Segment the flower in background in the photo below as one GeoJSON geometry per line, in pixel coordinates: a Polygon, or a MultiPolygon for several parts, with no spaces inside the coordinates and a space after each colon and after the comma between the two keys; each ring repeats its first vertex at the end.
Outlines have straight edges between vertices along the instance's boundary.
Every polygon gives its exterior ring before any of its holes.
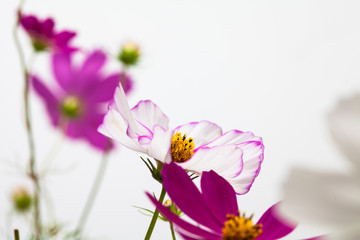
{"type": "Polygon", "coordinates": [[[68,137],[76,139],[80,138],[85,139],[93,146],[99,149],[105,149],[109,147],[109,140],[103,135],[97,132],[98,126],[102,123],[106,109],[106,104],[112,99],[116,86],[118,86],[120,79],[120,73],[115,73],[107,75],[102,74],[101,70],[107,58],[103,52],[98,50],[88,55],[81,66],[77,66],[72,63],[71,56],[63,53],[54,54],[52,60],[52,69],[57,83],[51,84],[52,88],[48,88],[38,77],[32,75],[32,84],[35,91],[45,103],[47,111],[54,126],[60,126],[68,137]]]}
{"type": "Polygon", "coordinates": [[[34,50],[38,52],[43,51],[50,49],[53,51],[58,52],[60,51],[69,53],[74,51],[77,49],[71,46],[70,45],[70,41],[76,34],[75,32],[66,30],[57,32],[54,29],[54,21],[51,17],[44,20],[39,20],[36,16],[32,15],[26,15],[20,14],[20,19],[19,21],[21,26],[27,33],[31,39],[34,50]]]}
{"type": "Polygon", "coordinates": [[[126,67],[133,66],[137,64],[139,60],[140,56],[140,49],[138,45],[134,43],[129,41],[124,44],[118,56],[118,60],[123,63],[126,67]]]}
{"type": "Polygon", "coordinates": [[[201,179],[201,193],[184,170],[175,164],[170,164],[165,164],[162,173],[164,186],[170,198],[179,209],[197,224],[190,223],[182,219],[160,203],[149,192],[147,195],[160,212],[170,221],[175,225],[177,231],[184,239],[191,240],[201,239],[214,240],[239,240],[243,239],[250,240],[270,240],[282,238],[292,232],[295,226],[281,218],[276,214],[277,204],[273,205],[264,213],[256,223],[253,222],[252,215],[248,218],[244,213],[239,211],[235,192],[229,183],[223,178],[213,171],[207,172],[203,172],[201,179]]]}
{"type": "Polygon", "coordinates": [[[15,209],[16,210],[20,212],[25,212],[29,210],[30,210],[32,203],[33,200],[31,195],[26,188],[22,187],[17,187],[12,193],[12,199],[13,205],[15,209]]]}
{"type": "Polygon", "coordinates": [[[264,145],[261,138],[256,136],[250,132],[243,132],[235,130],[223,133],[221,128],[214,123],[206,121],[196,122],[192,122],[178,127],[173,130],[168,127],[168,117],[160,110],[158,106],[149,100],[139,102],[135,107],[130,110],[125,94],[121,86],[116,91],[114,98],[114,102],[105,117],[103,124],[99,127],[99,131],[105,135],[120,142],[123,145],[133,150],[146,154],[159,161],[168,163],[175,162],[186,170],[196,173],[199,175],[204,171],[214,170],[232,184],[235,190],[239,194],[245,194],[249,190],[260,170],[260,166],[263,160],[264,145]]]}
{"type": "Polygon", "coordinates": [[[331,133],[335,141],[348,160],[351,167],[347,173],[337,172],[321,172],[302,169],[294,169],[291,171],[284,187],[284,200],[281,212],[286,216],[296,220],[306,222],[331,229],[334,233],[329,236],[330,239],[352,240],[356,240],[360,239],[360,138],[360,93],[348,99],[341,100],[336,108],[329,114],[329,125],[331,133]]]}

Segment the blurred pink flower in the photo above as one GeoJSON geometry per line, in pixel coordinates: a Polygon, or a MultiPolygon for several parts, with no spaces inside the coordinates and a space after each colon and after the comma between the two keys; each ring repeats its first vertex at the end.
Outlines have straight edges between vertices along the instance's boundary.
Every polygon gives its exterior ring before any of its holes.
{"type": "Polygon", "coordinates": [[[31,82],[35,91],[44,102],[51,121],[54,126],[60,126],[68,137],[76,139],[80,138],[85,139],[93,146],[99,149],[108,149],[111,144],[109,146],[109,140],[103,135],[97,132],[97,128],[102,123],[106,109],[106,105],[112,99],[116,86],[118,86],[120,79],[120,73],[115,73],[104,76],[100,71],[107,60],[104,52],[97,50],[88,55],[81,66],[75,66],[72,62],[70,55],[63,53],[54,54],[52,58],[52,68],[56,82],[49,88],[36,76],[31,76],[31,82]]]}
{"type": "Polygon", "coordinates": [[[59,52],[59,51],[68,53],[76,50],[76,48],[70,46],[70,42],[73,37],[75,37],[76,33],[72,31],[65,30],[57,32],[53,29],[55,24],[53,18],[48,18],[44,20],[39,20],[36,16],[32,15],[26,15],[20,14],[20,24],[27,33],[31,39],[33,47],[37,51],[43,51],[49,49],[55,52],[59,52]]]}

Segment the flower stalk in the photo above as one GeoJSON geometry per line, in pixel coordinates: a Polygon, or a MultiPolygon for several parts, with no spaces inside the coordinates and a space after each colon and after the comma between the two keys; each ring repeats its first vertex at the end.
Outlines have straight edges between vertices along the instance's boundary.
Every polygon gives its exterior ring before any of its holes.
{"type": "MultiPolygon", "coordinates": [[[[159,215],[159,212],[157,208],[154,213],[148,229],[145,237],[144,240],[149,240],[151,236],[157,220],[159,215]]],[[[158,201],[161,203],[162,203],[165,197],[166,192],[163,186],[162,187],[162,188],[160,196],[158,201]]]]}
{"type": "Polygon", "coordinates": [[[106,169],[108,165],[109,160],[108,155],[109,157],[109,151],[105,150],[99,166],[98,171],[91,190],[84,208],[81,215],[80,219],[79,219],[76,231],[78,237],[80,238],[80,236],[85,225],[89,215],[91,211],[97,195],[98,193],[104,177],[106,169]]]}
{"type": "Polygon", "coordinates": [[[36,240],[40,239],[41,233],[41,226],[40,203],[40,186],[38,174],[36,168],[35,152],[34,139],[33,133],[30,116],[29,90],[29,72],[26,64],[23,50],[20,43],[17,31],[21,15],[22,8],[24,4],[24,0],[22,0],[19,5],[18,14],[14,27],[13,32],[13,36],[17,51],[19,56],[24,82],[23,97],[24,101],[25,121],[26,128],[29,147],[29,170],[28,177],[32,180],[34,187],[34,194],[33,198],[34,208],[34,237],[36,240]]]}

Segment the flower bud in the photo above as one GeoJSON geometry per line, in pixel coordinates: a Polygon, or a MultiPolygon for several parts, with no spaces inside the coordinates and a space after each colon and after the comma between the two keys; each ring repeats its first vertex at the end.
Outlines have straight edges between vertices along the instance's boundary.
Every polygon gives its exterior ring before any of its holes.
{"type": "Polygon", "coordinates": [[[29,192],[23,187],[19,187],[15,189],[12,194],[12,199],[14,206],[15,209],[21,212],[24,212],[30,209],[32,202],[32,198],[29,192]]]}
{"type": "Polygon", "coordinates": [[[139,46],[132,42],[126,42],[128,43],[124,44],[122,48],[120,54],[119,52],[118,59],[126,66],[131,66],[136,65],[139,59],[140,55],[139,46]]]}

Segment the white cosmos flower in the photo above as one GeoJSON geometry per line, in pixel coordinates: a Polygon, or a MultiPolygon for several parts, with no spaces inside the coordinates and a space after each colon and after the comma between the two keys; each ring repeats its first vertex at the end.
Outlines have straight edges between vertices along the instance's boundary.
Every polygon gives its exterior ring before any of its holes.
{"type": "Polygon", "coordinates": [[[291,171],[285,185],[284,192],[284,199],[281,211],[287,216],[299,221],[311,223],[331,229],[334,232],[328,236],[329,239],[356,240],[360,240],[360,93],[348,99],[341,100],[335,110],[332,111],[329,116],[329,125],[331,133],[335,141],[348,160],[351,167],[347,174],[336,172],[318,172],[301,169],[295,169],[291,171]]]}
{"type": "Polygon", "coordinates": [[[208,171],[213,170],[230,182],[238,194],[243,194],[248,192],[259,172],[263,158],[264,146],[261,138],[256,136],[252,133],[233,130],[223,133],[221,128],[217,125],[207,121],[193,122],[179,126],[174,129],[169,129],[169,119],[160,109],[156,104],[149,100],[141,101],[134,107],[130,110],[124,91],[120,85],[116,91],[114,97],[114,101],[104,119],[103,124],[99,127],[98,131],[110,138],[114,139],[126,147],[138,152],[143,153],[159,161],[168,163],[173,161],[185,169],[195,173],[200,174],[204,171],[208,171]]]}

